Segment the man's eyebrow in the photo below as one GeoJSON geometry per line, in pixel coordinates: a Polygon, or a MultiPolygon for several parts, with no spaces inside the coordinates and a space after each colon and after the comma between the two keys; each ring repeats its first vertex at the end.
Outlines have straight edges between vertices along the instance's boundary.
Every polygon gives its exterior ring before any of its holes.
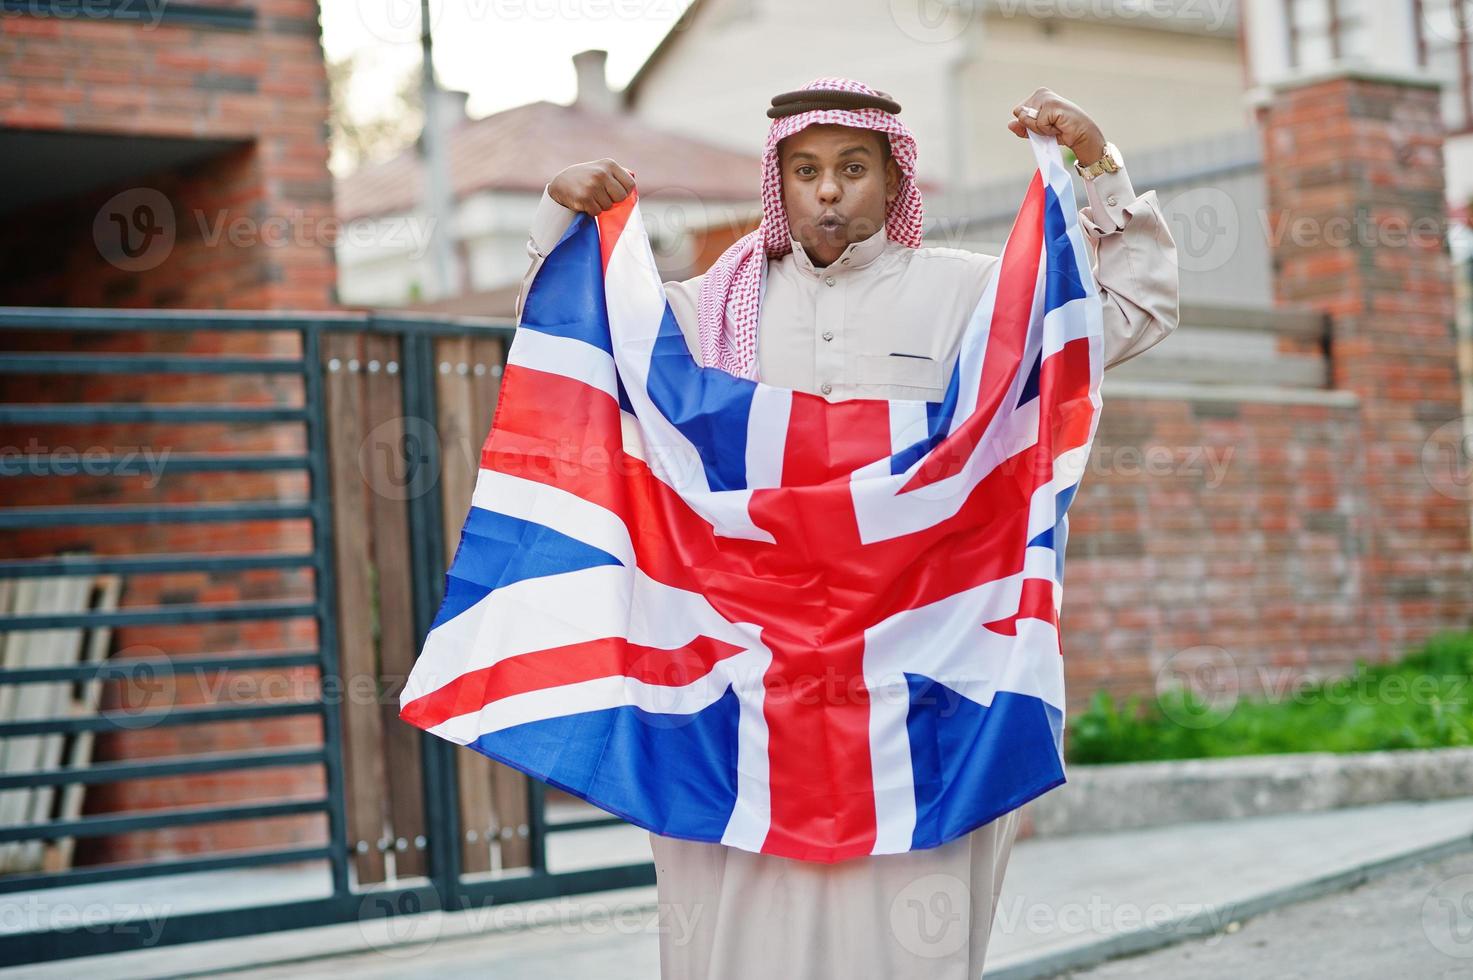
{"type": "MultiPolygon", "coordinates": [[[[858,152],[873,156],[873,152],[869,146],[861,144],[857,144],[845,148],[839,152],[840,156],[846,155],[858,152]]],[[[817,155],[808,151],[796,151],[788,155],[790,159],[795,160],[799,158],[817,159],[817,155]]]]}

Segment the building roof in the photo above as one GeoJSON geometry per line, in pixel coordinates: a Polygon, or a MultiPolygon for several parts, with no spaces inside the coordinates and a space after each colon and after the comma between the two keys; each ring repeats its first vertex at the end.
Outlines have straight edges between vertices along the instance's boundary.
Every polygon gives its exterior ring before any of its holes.
{"type": "MultiPolygon", "coordinates": [[[[630,115],[601,113],[585,107],[538,101],[455,126],[449,133],[449,161],[452,187],[457,198],[483,190],[537,193],[562,169],[576,163],[608,156],[635,173],[642,193],[675,190],[713,201],[756,201],[760,191],[760,158],[652,127],[630,115]]],[[[365,166],[334,184],[338,217],[343,220],[412,211],[420,200],[422,161],[413,147],[388,160],[365,166]]]]}
{"type": "Polygon", "coordinates": [[[682,13],[630,79],[622,93],[626,105],[633,108],[640,94],[640,91],[653,69],[669,52],[678,40],[688,32],[705,0],[691,0],[690,4],[682,13]]]}

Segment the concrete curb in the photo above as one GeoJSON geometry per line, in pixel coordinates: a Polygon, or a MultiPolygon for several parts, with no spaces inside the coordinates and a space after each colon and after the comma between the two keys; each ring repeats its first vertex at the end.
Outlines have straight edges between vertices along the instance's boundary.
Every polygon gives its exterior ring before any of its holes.
{"type": "Polygon", "coordinates": [[[1098,765],[1073,765],[1066,770],[1067,783],[1027,804],[1033,836],[1044,837],[1140,829],[1181,823],[1320,811],[1398,801],[1424,801],[1462,797],[1473,783],[1473,747],[1355,753],[1304,753],[1098,765]]]}
{"type": "Polygon", "coordinates": [[[1114,959],[1166,947],[1194,937],[1211,935],[1218,931],[1221,923],[1241,921],[1272,910],[1354,886],[1403,868],[1473,850],[1473,834],[1453,840],[1445,840],[1425,847],[1266,892],[1243,901],[1166,921],[1155,926],[1109,936],[1083,946],[1044,954],[985,971],[985,980],[1041,980],[1065,971],[1093,967],[1114,959]]]}

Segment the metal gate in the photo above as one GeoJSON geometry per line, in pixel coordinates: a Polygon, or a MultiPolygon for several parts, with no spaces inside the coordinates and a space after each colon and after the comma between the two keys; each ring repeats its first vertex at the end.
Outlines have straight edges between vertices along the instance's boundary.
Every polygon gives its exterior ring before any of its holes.
{"type": "Polygon", "coordinates": [[[449,530],[459,526],[474,474],[460,459],[445,467],[447,400],[475,407],[454,417],[456,445],[477,445],[486,432],[510,324],[466,318],[1,308],[0,487],[8,488],[0,514],[0,701],[0,800],[0,847],[71,856],[77,843],[132,833],[296,817],[325,821],[325,840],[301,844],[0,874],[0,904],[58,894],[60,888],[277,865],[324,869],[322,895],[168,916],[156,934],[99,923],[0,934],[0,966],[654,883],[654,866],[644,863],[553,874],[547,868],[548,835],[624,823],[615,816],[548,822],[544,785],[409,727],[382,726],[410,746],[408,759],[374,758],[374,741],[353,741],[344,731],[397,713],[397,686],[439,607],[449,530]],[[303,797],[80,814],[81,790],[172,777],[220,777],[292,767],[317,770],[323,791],[303,797]],[[91,738],[112,733],[201,733],[239,721],[264,726],[303,716],[320,722],[320,744],[90,762],[91,738]],[[144,679],[166,685],[184,675],[238,678],[260,671],[313,673],[316,696],[97,710],[98,690],[144,679]],[[123,452],[118,441],[81,459],[76,448],[31,432],[114,432],[136,424],[181,436],[198,430],[230,448],[238,431],[270,431],[276,451],[123,452]],[[107,647],[118,631],[181,627],[202,638],[222,630],[294,629],[311,640],[299,649],[252,650],[249,643],[119,659],[107,647]],[[306,591],[283,598],[212,600],[209,588],[185,601],[131,605],[124,585],[137,576],[195,575],[207,583],[284,576],[306,591]],[[232,482],[207,500],[114,503],[110,489],[146,473],[154,478],[224,476],[232,482]],[[308,526],[307,549],[218,551],[177,546],[221,529],[243,531],[266,527],[308,526]],[[402,492],[355,494],[354,453],[364,480],[378,465],[393,467],[402,492]],[[369,711],[341,696],[349,682],[371,671],[376,705],[369,711]],[[244,403],[188,402],[172,397],[182,390],[256,393],[244,403]],[[398,458],[364,461],[365,429],[376,423],[398,458]],[[382,798],[408,784],[420,804],[389,813],[382,798]],[[232,489],[249,485],[280,490],[272,499],[236,499],[232,489]],[[46,553],[46,543],[88,542],[86,554],[46,553]],[[383,536],[374,563],[363,560],[369,530],[383,536]],[[88,496],[62,491],[79,475],[90,479],[88,496]],[[499,870],[487,867],[487,853],[518,855],[499,870]],[[91,393],[126,391],[126,401],[94,401],[91,393]],[[162,550],[127,547],[134,539],[166,542],[162,550]],[[383,582],[402,568],[403,591],[383,582]],[[393,658],[384,638],[397,629],[393,658]]]}

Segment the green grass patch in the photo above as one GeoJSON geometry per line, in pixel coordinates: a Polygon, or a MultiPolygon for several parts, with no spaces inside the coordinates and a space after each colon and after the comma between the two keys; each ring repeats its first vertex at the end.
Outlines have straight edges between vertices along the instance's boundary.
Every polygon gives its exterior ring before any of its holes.
{"type": "Polygon", "coordinates": [[[1216,706],[1184,689],[1169,690],[1149,702],[1134,694],[1118,704],[1106,691],[1096,692],[1087,710],[1072,717],[1066,726],[1066,756],[1071,763],[1107,763],[1321,751],[1352,752],[1473,745],[1473,633],[1447,632],[1438,634],[1400,661],[1373,665],[1359,660],[1350,676],[1323,682],[1298,682],[1291,672],[1268,694],[1218,701],[1216,706]]]}

